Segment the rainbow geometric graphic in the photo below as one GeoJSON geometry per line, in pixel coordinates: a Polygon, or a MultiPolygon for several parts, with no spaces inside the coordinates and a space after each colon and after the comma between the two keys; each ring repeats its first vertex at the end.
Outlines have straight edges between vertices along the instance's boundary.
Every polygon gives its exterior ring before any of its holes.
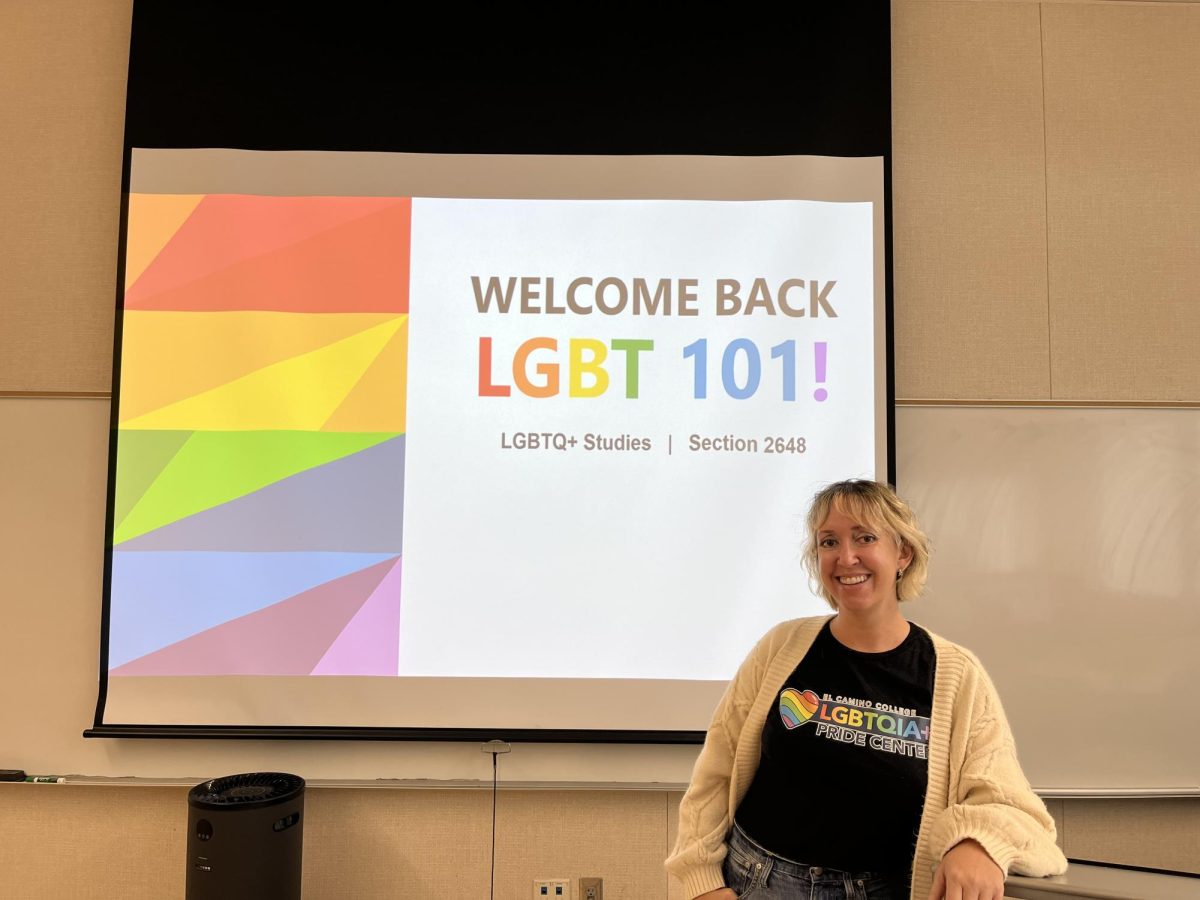
{"type": "Polygon", "coordinates": [[[396,675],[397,669],[404,480],[411,202],[410,198],[131,194],[129,209],[121,348],[109,627],[110,675],[396,675]]]}

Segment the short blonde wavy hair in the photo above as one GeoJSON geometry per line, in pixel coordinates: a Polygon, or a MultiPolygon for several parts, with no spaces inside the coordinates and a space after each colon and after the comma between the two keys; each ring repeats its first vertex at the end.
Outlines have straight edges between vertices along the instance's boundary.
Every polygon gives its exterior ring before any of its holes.
{"type": "Polygon", "coordinates": [[[914,599],[922,593],[928,574],[930,547],[928,538],[921,529],[911,508],[887,483],[856,479],[834,483],[821,490],[814,497],[807,518],[807,540],[803,553],[804,565],[819,592],[835,611],[838,607],[821,580],[818,558],[817,531],[834,509],[871,527],[889,533],[900,549],[909,548],[913,557],[897,584],[897,599],[902,602],[914,599]]]}

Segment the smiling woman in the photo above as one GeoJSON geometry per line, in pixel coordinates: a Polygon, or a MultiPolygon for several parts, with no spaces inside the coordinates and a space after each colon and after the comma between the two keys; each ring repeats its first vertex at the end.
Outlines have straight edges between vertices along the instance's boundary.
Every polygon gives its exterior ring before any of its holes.
{"type": "Polygon", "coordinates": [[[1067,863],[1056,845],[1053,821],[1021,771],[1000,701],[975,656],[904,619],[898,603],[919,596],[928,572],[929,545],[911,509],[889,486],[865,480],[832,484],[817,494],[809,512],[805,563],[836,615],[782,623],[766,635],[740,668],[717,709],[680,810],[679,839],[666,867],[684,883],[690,897],[723,900],[752,895],[759,900],[800,896],[836,900],[944,900],[1000,900],[1007,871],[1046,876],[1064,871],[1067,863]]]}
{"type": "Polygon", "coordinates": [[[905,568],[912,562],[912,548],[879,527],[834,508],[824,519],[819,528],[816,545],[817,566],[823,593],[837,610],[859,618],[870,614],[891,618],[892,606],[898,602],[897,583],[901,581],[905,568]]]}
{"type": "Polygon", "coordinates": [[[839,606],[822,571],[825,562],[832,566],[839,558],[832,552],[838,545],[837,526],[850,526],[850,533],[841,537],[843,545],[874,549],[865,551],[869,559],[880,553],[879,540],[884,539],[883,548],[891,546],[900,556],[889,567],[895,576],[893,593],[899,602],[915,599],[922,592],[928,573],[929,543],[909,505],[887,486],[870,481],[853,480],[835,484],[817,494],[810,509],[807,522],[810,539],[804,558],[807,567],[828,602],[836,610],[839,606]]]}

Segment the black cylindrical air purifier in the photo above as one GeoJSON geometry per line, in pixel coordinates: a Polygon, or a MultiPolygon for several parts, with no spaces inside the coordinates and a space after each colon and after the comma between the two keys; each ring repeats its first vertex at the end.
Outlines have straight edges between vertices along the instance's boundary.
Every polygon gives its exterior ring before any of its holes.
{"type": "Polygon", "coordinates": [[[192,787],[188,794],[189,812],[187,847],[186,900],[301,900],[303,830],[304,780],[296,775],[277,773],[248,773],[215,779],[192,787]]]}

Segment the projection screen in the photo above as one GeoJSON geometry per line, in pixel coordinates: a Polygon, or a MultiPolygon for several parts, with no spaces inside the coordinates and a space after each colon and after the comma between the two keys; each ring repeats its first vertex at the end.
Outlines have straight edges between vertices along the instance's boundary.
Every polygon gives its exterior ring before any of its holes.
{"type": "Polygon", "coordinates": [[[820,485],[845,476],[887,476],[882,165],[880,158],[458,157],[373,153],[135,150],[130,187],[115,479],[105,724],[692,731],[703,728],[724,683],[758,635],[780,619],[823,611],[798,564],[805,502],[820,485]]]}

